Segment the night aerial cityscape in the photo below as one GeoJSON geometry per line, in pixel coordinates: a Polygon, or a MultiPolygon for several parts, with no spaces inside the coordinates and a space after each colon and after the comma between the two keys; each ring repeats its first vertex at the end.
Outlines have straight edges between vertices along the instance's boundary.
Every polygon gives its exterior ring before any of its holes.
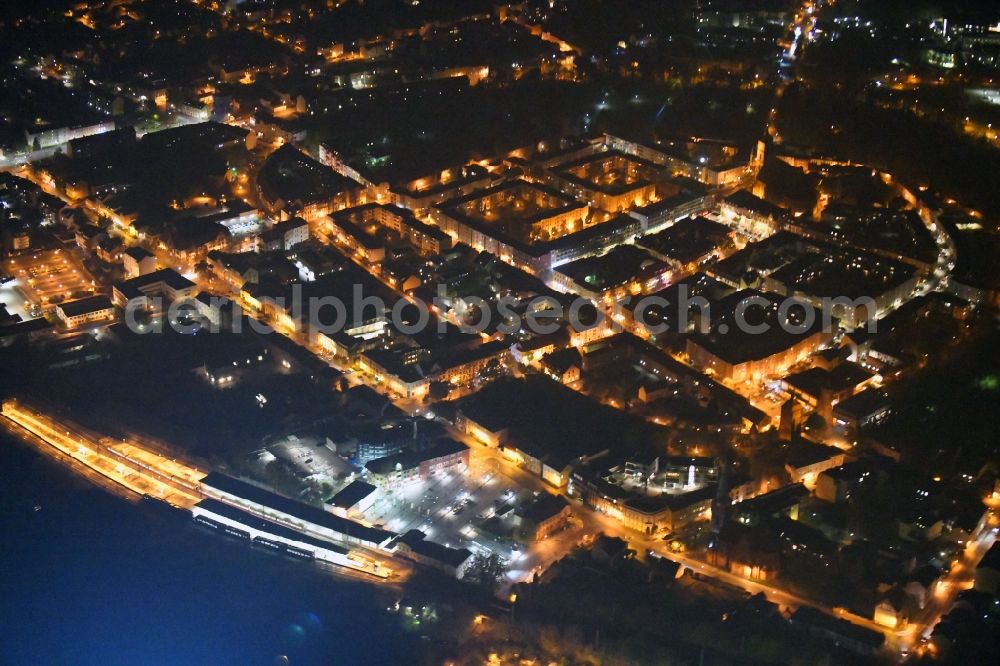
{"type": "Polygon", "coordinates": [[[1000,664],[1000,2],[972,0],[5,0],[0,22],[0,666],[374,665],[497,666],[1000,664]]]}

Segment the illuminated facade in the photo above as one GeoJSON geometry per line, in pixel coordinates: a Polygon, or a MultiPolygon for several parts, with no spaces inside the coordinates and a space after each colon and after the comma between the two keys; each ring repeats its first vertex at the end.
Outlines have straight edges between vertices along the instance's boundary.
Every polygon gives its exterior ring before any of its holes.
{"type": "Polygon", "coordinates": [[[615,151],[607,151],[562,164],[548,172],[548,180],[561,191],[579,200],[586,201],[596,208],[613,213],[621,212],[646,205],[657,200],[657,182],[670,176],[664,167],[615,151]]]}
{"type": "MultiPolygon", "coordinates": [[[[345,236],[350,237],[357,236],[357,233],[345,234],[346,230],[360,229],[370,236],[380,227],[387,228],[411,244],[423,255],[439,254],[451,246],[451,237],[440,229],[422,222],[406,209],[394,206],[372,203],[339,211],[330,217],[327,225],[338,237],[345,236]]],[[[360,240],[353,243],[364,245],[360,240]]],[[[384,255],[384,248],[378,247],[384,255]]]]}
{"type": "Polygon", "coordinates": [[[166,268],[113,285],[112,299],[115,304],[123,308],[134,302],[140,307],[148,309],[152,306],[151,298],[158,297],[169,303],[179,300],[193,297],[197,288],[195,284],[172,269],[166,268]]]}
{"type": "Polygon", "coordinates": [[[191,509],[194,521],[209,528],[238,538],[242,538],[268,549],[306,559],[314,559],[336,565],[357,569],[363,568],[357,562],[348,557],[348,550],[333,543],[301,534],[275,523],[257,518],[252,515],[220,501],[212,499],[204,499],[191,509]]]}
{"type": "Polygon", "coordinates": [[[235,507],[258,517],[301,532],[311,537],[375,549],[384,550],[396,534],[392,532],[372,527],[335,515],[331,512],[287,498],[255,485],[213,471],[200,482],[201,491],[205,496],[235,507]]]}
{"type": "Polygon", "coordinates": [[[366,476],[369,482],[382,489],[397,488],[420,480],[424,480],[436,473],[469,466],[470,449],[463,444],[451,439],[445,439],[427,449],[406,451],[389,456],[368,461],[365,465],[366,476]]]}
{"type": "Polygon", "coordinates": [[[642,495],[602,479],[590,469],[574,471],[569,489],[571,495],[580,498],[590,506],[618,521],[626,527],[644,534],[671,533],[694,521],[710,518],[712,501],[716,494],[716,484],[710,484],[692,491],[676,494],[642,495]]]}
{"type": "Polygon", "coordinates": [[[76,328],[87,324],[110,321],[115,319],[116,311],[114,304],[105,296],[94,296],[86,298],[58,304],[55,308],[56,315],[66,328],[76,328]]]}

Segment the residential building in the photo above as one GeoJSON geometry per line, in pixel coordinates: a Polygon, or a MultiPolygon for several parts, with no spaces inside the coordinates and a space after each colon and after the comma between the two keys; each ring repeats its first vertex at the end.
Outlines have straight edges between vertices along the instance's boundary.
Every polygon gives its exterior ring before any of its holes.
{"type": "Polygon", "coordinates": [[[156,269],[156,256],[141,247],[130,247],[122,252],[121,256],[126,278],[131,279],[154,272],[156,269]]]}
{"type": "Polygon", "coordinates": [[[544,494],[539,499],[529,506],[515,513],[519,522],[518,531],[522,538],[528,540],[539,541],[568,525],[572,512],[570,505],[561,496],[544,494]]]}
{"type": "Polygon", "coordinates": [[[105,296],[93,296],[86,298],[58,304],[55,308],[55,312],[60,321],[68,328],[76,328],[91,323],[106,322],[114,319],[116,312],[114,304],[105,296]]]}
{"type": "Polygon", "coordinates": [[[310,239],[310,231],[308,223],[300,217],[295,217],[279,223],[262,233],[260,237],[260,250],[264,252],[279,250],[288,250],[310,239]]]}
{"type": "Polygon", "coordinates": [[[175,301],[194,297],[197,288],[195,284],[172,269],[166,268],[115,284],[112,291],[112,299],[115,305],[124,308],[129,306],[147,309],[155,307],[156,303],[150,299],[161,298],[160,307],[164,307],[175,301]]]}

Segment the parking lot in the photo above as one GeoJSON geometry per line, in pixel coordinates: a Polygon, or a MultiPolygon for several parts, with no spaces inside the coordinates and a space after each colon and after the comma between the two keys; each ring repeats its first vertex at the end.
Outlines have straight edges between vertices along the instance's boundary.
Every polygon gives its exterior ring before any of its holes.
{"type": "Polygon", "coordinates": [[[310,478],[336,485],[351,474],[353,468],[338,455],[324,446],[318,437],[289,435],[272,443],[266,449],[269,454],[283,461],[299,478],[310,478]]]}
{"type": "Polygon", "coordinates": [[[30,311],[39,309],[43,312],[47,312],[59,303],[87,297],[94,294],[97,285],[93,277],[87,270],[76,252],[65,249],[41,251],[8,259],[3,271],[16,278],[18,287],[28,302],[26,308],[30,311]]]}
{"type": "Polygon", "coordinates": [[[436,474],[426,479],[387,492],[364,514],[369,521],[383,525],[388,529],[402,533],[410,529],[420,529],[433,541],[455,547],[465,547],[477,553],[496,553],[509,562],[515,562],[520,556],[520,548],[510,539],[498,538],[476,528],[499,510],[512,512],[531,496],[530,492],[518,488],[510,479],[493,472],[470,474],[453,470],[436,474]]]}

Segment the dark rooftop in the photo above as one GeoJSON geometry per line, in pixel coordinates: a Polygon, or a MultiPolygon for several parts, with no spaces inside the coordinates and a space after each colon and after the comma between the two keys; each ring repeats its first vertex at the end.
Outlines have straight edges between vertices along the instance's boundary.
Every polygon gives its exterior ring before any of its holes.
{"type": "Polygon", "coordinates": [[[376,486],[360,480],[355,480],[341,490],[326,503],[340,508],[350,508],[370,495],[377,490],[376,486]]]}
{"type": "Polygon", "coordinates": [[[200,482],[204,485],[248,501],[320,526],[335,532],[355,538],[368,543],[380,544],[395,536],[392,532],[372,527],[368,527],[356,522],[333,514],[320,508],[287,498],[271,491],[241,480],[216,472],[211,472],[200,482]]]}
{"type": "Polygon", "coordinates": [[[835,412],[855,418],[862,418],[876,412],[890,404],[888,394],[881,389],[870,387],[838,403],[835,408],[835,412]]]}
{"type": "Polygon", "coordinates": [[[809,491],[802,483],[791,484],[733,505],[733,511],[735,515],[744,514],[773,515],[791,507],[809,496],[809,491]]]}
{"type": "Polygon", "coordinates": [[[988,568],[1000,571],[1000,542],[995,542],[981,560],[977,568],[982,569],[988,568]]]}
{"type": "Polygon", "coordinates": [[[880,648],[885,642],[885,637],[882,632],[855,625],[847,620],[836,618],[809,606],[802,606],[791,615],[791,624],[809,627],[814,627],[862,644],[869,646],[874,649],[880,648]]]}
{"type": "Polygon", "coordinates": [[[625,244],[617,246],[602,256],[587,257],[559,266],[556,271],[568,277],[581,287],[599,292],[625,285],[633,281],[643,284],[667,270],[667,265],[647,251],[634,245],[625,244]]]}
{"type": "Polygon", "coordinates": [[[721,310],[719,320],[713,320],[713,329],[708,333],[695,333],[688,340],[727,362],[735,365],[746,362],[764,359],[789,348],[804,339],[824,330],[823,317],[816,309],[802,301],[797,302],[784,313],[779,312],[783,298],[776,294],[747,289],[727,297],[726,304],[713,304],[713,318],[717,316],[716,312],[721,310]],[[744,322],[735,322],[735,315],[744,301],[751,305],[743,309],[744,322]],[[751,327],[736,325],[742,323],[752,326],[767,325],[767,329],[762,332],[751,332],[751,327]],[[749,301],[750,298],[767,300],[770,304],[765,308],[761,300],[749,301]],[[787,326],[782,318],[782,313],[787,316],[787,326]],[[808,311],[812,312],[812,318],[807,315],[808,311]],[[731,304],[732,308],[724,307],[731,304]]]}
{"type": "Polygon", "coordinates": [[[681,263],[685,264],[699,260],[721,247],[727,244],[731,232],[728,227],[703,217],[699,216],[682,220],[655,234],[644,236],[637,240],[637,244],[681,263]]]}
{"type": "Polygon", "coordinates": [[[559,471],[578,457],[598,454],[605,450],[623,447],[629,450],[650,451],[659,450],[666,441],[667,429],[594,401],[545,377],[535,375],[519,380],[501,378],[474,394],[458,401],[457,408],[467,417],[493,432],[508,428],[508,442],[559,471]]]}
{"type": "Polygon", "coordinates": [[[777,219],[787,218],[790,215],[788,210],[770,203],[746,190],[740,190],[735,193],[725,198],[725,202],[742,209],[777,219]]]}
{"type": "Polygon", "coordinates": [[[427,540],[425,534],[417,529],[412,529],[399,537],[396,541],[407,545],[411,550],[419,555],[438,561],[453,567],[460,566],[473,555],[467,548],[456,549],[427,540]]]}
{"type": "Polygon", "coordinates": [[[201,500],[196,506],[255,529],[283,538],[300,542],[346,555],[349,551],[345,548],[326,540],[318,539],[270,521],[262,519],[223,502],[210,498],[201,500]]]}
{"type": "Polygon", "coordinates": [[[653,513],[665,509],[676,511],[684,509],[698,503],[713,499],[717,492],[717,484],[711,483],[700,488],[687,492],[673,495],[669,494],[664,494],[649,496],[636,495],[626,501],[626,505],[630,507],[646,513],[653,513]]]}
{"type": "Polygon", "coordinates": [[[539,499],[518,513],[522,518],[535,524],[540,523],[560,513],[568,504],[565,499],[558,495],[544,494],[539,499]]]}
{"type": "Polygon", "coordinates": [[[115,288],[130,298],[141,295],[141,289],[159,282],[163,282],[169,287],[176,290],[187,289],[196,286],[193,282],[183,276],[173,269],[165,268],[115,284],[115,288]]]}
{"type": "Polygon", "coordinates": [[[358,183],[337,173],[325,165],[313,159],[290,144],[286,144],[275,151],[268,157],[257,177],[257,183],[263,197],[272,204],[282,200],[287,204],[305,205],[330,201],[336,195],[349,190],[360,187],[358,183]]]}
{"type": "Polygon", "coordinates": [[[574,366],[579,368],[582,367],[582,358],[578,349],[574,347],[558,350],[545,355],[542,360],[543,364],[552,371],[561,375],[574,366]]]}
{"type": "Polygon", "coordinates": [[[58,307],[66,317],[73,317],[109,309],[113,307],[110,299],[105,296],[97,295],[73,301],[62,303],[58,307]]]}
{"type": "Polygon", "coordinates": [[[795,468],[799,468],[814,464],[845,453],[841,449],[800,439],[794,442],[789,442],[784,446],[785,462],[795,468]]]}
{"type": "Polygon", "coordinates": [[[450,438],[445,438],[428,448],[420,450],[406,451],[393,455],[368,461],[365,466],[367,471],[377,474],[387,474],[399,467],[404,470],[416,468],[423,462],[455,454],[468,450],[466,445],[450,438]]]}
{"type": "Polygon", "coordinates": [[[874,375],[857,364],[846,362],[829,371],[822,368],[811,368],[788,376],[783,380],[792,388],[808,396],[818,397],[824,388],[836,392],[852,389],[870,378],[874,375]]]}
{"type": "Polygon", "coordinates": [[[138,262],[150,257],[154,257],[154,255],[143,248],[135,246],[125,249],[124,253],[138,262]]]}

